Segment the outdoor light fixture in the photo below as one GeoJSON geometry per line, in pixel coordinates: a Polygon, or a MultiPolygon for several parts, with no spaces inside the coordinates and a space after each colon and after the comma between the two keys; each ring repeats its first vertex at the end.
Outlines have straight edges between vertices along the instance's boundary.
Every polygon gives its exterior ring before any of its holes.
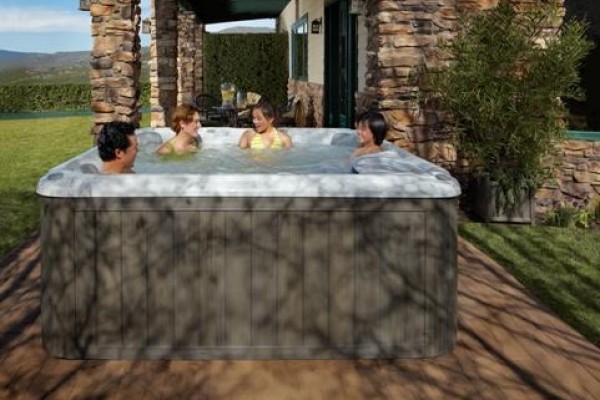
{"type": "Polygon", "coordinates": [[[150,34],[151,32],[151,20],[148,18],[147,18],[142,21],[142,33],[145,34],[150,34]]]}
{"type": "Polygon", "coordinates": [[[79,3],[79,10],[82,11],[90,11],[91,4],[91,0],[80,0],[79,3]]]}
{"type": "Polygon", "coordinates": [[[363,12],[361,12],[362,4],[362,0],[350,0],[349,9],[349,13],[352,14],[359,15],[363,12]]]}
{"type": "Polygon", "coordinates": [[[321,33],[322,19],[322,17],[315,19],[311,22],[311,33],[313,34],[317,34],[321,33]]]}

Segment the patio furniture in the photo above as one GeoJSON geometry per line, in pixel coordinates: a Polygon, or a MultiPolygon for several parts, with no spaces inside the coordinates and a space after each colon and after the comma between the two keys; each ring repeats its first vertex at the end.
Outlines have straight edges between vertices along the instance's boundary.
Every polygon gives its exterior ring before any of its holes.
{"type": "Polygon", "coordinates": [[[301,98],[299,95],[295,95],[295,96],[288,98],[287,102],[279,109],[281,109],[280,126],[297,127],[306,127],[306,122],[304,110],[301,98]]]}
{"type": "Polygon", "coordinates": [[[238,110],[234,107],[228,106],[222,107],[224,106],[212,106],[213,113],[218,117],[216,117],[220,122],[221,126],[238,127],[238,110]]]}
{"type": "Polygon", "coordinates": [[[200,112],[201,124],[204,126],[222,126],[223,119],[221,114],[214,109],[219,106],[219,102],[216,97],[206,93],[202,93],[197,95],[195,99],[195,105],[200,112]]]}

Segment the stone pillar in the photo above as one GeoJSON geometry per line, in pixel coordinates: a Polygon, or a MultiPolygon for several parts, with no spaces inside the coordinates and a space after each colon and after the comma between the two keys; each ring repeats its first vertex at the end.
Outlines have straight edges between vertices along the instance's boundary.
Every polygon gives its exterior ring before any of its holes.
{"type": "Polygon", "coordinates": [[[141,117],[140,86],[139,81],[141,70],[141,64],[139,28],[141,11],[139,5],[139,0],[92,0],[90,11],[92,19],[92,32],[93,44],[90,77],[92,89],[92,102],[91,107],[94,114],[94,126],[92,130],[92,134],[98,134],[103,123],[114,121],[125,121],[138,122],[141,117]]]}
{"type": "Polygon", "coordinates": [[[435,46],[436,41],[450,36],[457,18],[456,0],[433,0],[403,1],[375,0],[366,2],[366,27],[368,32],[367,49],[368,58],[365,91],[358,94],[357,102],[362,108],[375,107],[382,111],[389,124],[388,139],[426,159],[446,167],[451,167],[456,159],[455,149],[449,142],[447,132],[439,125],[436,113],[426,109],[420,100],[420,92],[424,86],[422,79],[423,73],[426,69],[442,66],[445,60],[439,58],[435,46]]]}
{"type": "Polygon", "coordinates": [[[203,66],[203,46],[204,24],[199,23],[195,25],[195,41],[194,64],[195,68],[194,75],[194,84],[196,95],[204,91],[203,66]]]}
{"type": "Polygon", "coordinates": [[[195,76],[196,70],[195,66],[197,49],[196,48],[196,41],[197,25],[195,19],[195,13],[191,11],[184,11],[180,10],[178,17],[178,57],[177,62],[178,78],[177,82],[178,90],[178,104],[185,103],[191,104],[194,100],[197,90],[195,86],[195,76]]]}
{"type": "Polygon", "coordinates": [[[150,79],[151,87],[151,126],[156,127],[168,126],[173,111],[177,104],[177,65],[178,33],[177,29],[178,23],[178,0],[151,0],[152,12],[151,22],[152,26],[151,39],[150,79]]]}
{"type": "MultiPolygon", "coordinates": [[[[357,103],[359,110],[372,107],[382,110],[390,126],[388,139],[422,157],[448,168],[455,167],[457,157],[455,148],[449,141],[449,133],[447,128],[442,122],[444,118],[434,109],[428,108],[420,99],[420,95],[427,87],[423,79],[425,71],[430,71],[447,66],[450,60],[440,52],[436,42],[450,40],[454,34],[459,11],[479,11],[496,5],[499,0],[365,0],[366,26],[368,33],[366,87],[363,93],[357,93],[357,103]]],[[[532,0],[512,0],[521,10],[532,6],[532,0]]],[[[560,23],[560,18],[545,32],[552,35],[560,23]]]]}

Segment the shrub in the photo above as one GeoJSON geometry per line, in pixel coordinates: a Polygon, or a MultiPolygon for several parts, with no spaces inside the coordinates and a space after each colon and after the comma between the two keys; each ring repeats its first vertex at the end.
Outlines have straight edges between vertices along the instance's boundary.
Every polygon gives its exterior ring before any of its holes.
{"type": "Polygon", "coordinates": [[[204,91],[218,98],[221,98],[220,87],[221,82],[232,82],[238,90],[257,92],[264,98],[271,100],[275,105],[285,102],[287,95],[288,63],[287,48],[287,37],[286,33],[276,34],[217,34],[205,33],[204,38],[204,91]]]}
{"type": "Polygon", "coordinates": [[[476,176],[486,175],[499,185],[497,206],[502,209],[511,208],[520,198],[524,188],[534,192],[549,174],[548,158],[555,153],[556,143],[563,138],[567,111],[560,98],[580,97],[578,67],[592,46],[585,36],[586,24],[576,20],[565,23],[556,35],[549,35],[546,30],[559,16],[560,8],[555,0],[539,4],[530,11],[520,12],[514,9],[509,0],[501,0],[498,6],[487,11],[463,15],[459,21],[457,35],[451,43],[442,47],[452,59],[450,67],[429,75],[432,90],[432,100],[438,100],[452,118],[447,121],[453,131],[455,142],[462,156],[467,158],[476,176]]]}
{"type": "MultiPolygon", "coordinates": [[[[58,85],[34,85],[24,86],[20,85],[4,86],[0,86],[0,112],[31,112],[54,111],[71,111],[90,110],[91,100],[91,86],[88,84],[62,84],[58,85]]],[[[142,106],[149,106],[150,86],[149,82],[141,84],[142,89],[141,96],[142,106]]]]}

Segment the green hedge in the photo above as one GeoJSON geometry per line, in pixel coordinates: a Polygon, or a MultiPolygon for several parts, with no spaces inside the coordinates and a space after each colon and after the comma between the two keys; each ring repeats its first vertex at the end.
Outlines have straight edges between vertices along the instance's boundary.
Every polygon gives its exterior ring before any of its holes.
{"type": "Polygon", "coordinates": [[[288,64],[288,39],[286,33],[252,34],[217,34],[205,33],[204,38],[204,91],[220,99],[220,83],[225,82],[232,82],[239,90],[257,92],[277,105],[285,101],[287,96],[288,64]]]}
{"type": "MultiPolygon", "coordinates": [[[[60,85],[0,86],[0,112],[30,112],[53,111],[71,111],[90,110],[91,98],[91,88],[89,84],[62,84],[60,85]]],[[[149,82],[142,84],[142,105],[149,106],[150,86],[149,82]]]]}

